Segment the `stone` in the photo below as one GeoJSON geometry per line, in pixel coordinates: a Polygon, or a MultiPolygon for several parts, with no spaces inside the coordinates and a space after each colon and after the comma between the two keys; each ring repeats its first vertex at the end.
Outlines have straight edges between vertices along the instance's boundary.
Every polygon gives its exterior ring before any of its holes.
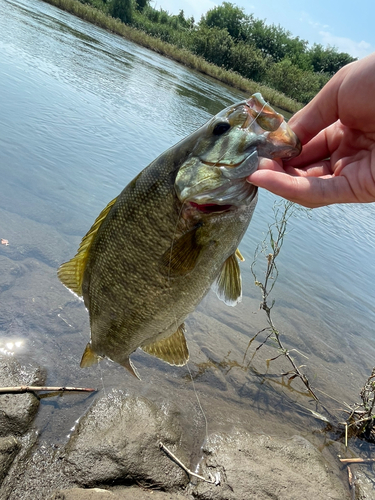
{"type": "Polygon", "coordinates": [[[176,493],[170,493],[153,490],[149,490],[136,487],[130,487],[126,488],[106,490],[99,488],[88,489],[74,488],[57,491],[48,500],[187,500],[187,497],[176,493]]]}
{"type": "MultiPolygon", "coordinates": [[[[0,437],[10,435],[22,435],[27,431],[35,415],[39,405],[39,400],[33,393],[25,393],[23,394],[0,394],[0,437]]],[[[15,359],[11,357],[0,356],[0,387],[8,387],[28,385],[40,385],[44,384],[45,378],[45,374],[40,367],[32,364],[22,365],[15,359]]]]}
{"type": "Polygon", "coordinates": [[[12,436],[8,437],[0,437],[0,486],[7,473],[14,459],[19,451],[21,446],[18,440],[12,436]]]}
{"type": "Polygon", "coordinates": [[[219,433],[210,435],[204,449],[204,455],[199,474],[209,477],[220,479],[220,485],[212,485],[202,482],[198,483],[193,495],[200,500],[301,500],[305,499],[324,500],[344,500],[350,498],[349,493],[338,475],[329,468],[321,453],[309,442],[301,436],[295,436],[289,439],[251,434],[237,429],[229,434],[219,433]]]}
{"type": "Polygon", "coordinates": [[[106,396],[96,401],[92,407],[80,421],[66,446],[65,473],[72,476],[79,486],[94,486],[114,482],[118,484],[133,484],[138,482],[142,484],[158,486],[168,490],[186,485],[189,479],[185,472],[159,449],[160,440],[185,463],[190,462],[184,451],[183,440],[183,431],[179,418],[179,412],[174,404],[164,403],[160,406],[143,397],[126,395],[121,390],[114,390],[106,396]]]}

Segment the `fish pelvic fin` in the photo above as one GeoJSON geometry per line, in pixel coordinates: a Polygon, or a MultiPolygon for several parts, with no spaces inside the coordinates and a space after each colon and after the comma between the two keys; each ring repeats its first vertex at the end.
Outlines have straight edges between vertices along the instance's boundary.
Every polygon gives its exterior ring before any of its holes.
{"type": "Polygon", "coordinates": [[[186,364],[189,359],[189,352],[185,336],[186,330],[184,324],[181,324],[177,330],[170,336],[164,339],[142,346],[140,347],[143,351],[164,361],[171,365],[178,366],[182,366],[186,364]]]}
{"type": "Polygon", "coordinates": [[[242,300],[242,287],[240,270],[236,255],[237,255],[238,250],[228,258],[223,265],[219,275],[216,280],[213,286],[213,289],[216,293],[219,299],[226,303],[227,305],[234,306],[242,300]]]}
{"type": "Polygon", "coordinates": [[[134,365],[130,359],[131,358],[127,358],[119,363],[130,372],[129,373],[138,379],[141,380],[137,369],[134,365]]]}
{"type": "Polygon", "coordinates": [[[188,231],[175,241],[173,243],[169,249],[162,255],[162,264],[163,272],[169,276],[172,277],[184,276],[193,270],[199,260],[199,258],[203,249],[203,245],[199,243],[199,230],[202,224],[199,224],[189,231],[188,231]]]}
{"type": "Polygon", "coordinates": [[[244,262],[245,260],[245,259],[238,248],[237,249],[235,253],[236,257],[241,261],[239,262],[244,262]]]}
{"type": "Polygon", "coordinates": [[[82,285],[84,272],[88,259],[91,246],[96,235],[102,223],[107,216],[110,210],[116,201],[116,197],[103,209],[88,232],[83,238],[79,247],[77,254],[70,260],[60,266],[57,273],[58,277],[63,284],[79,296],[82,296],[82,285]]]}
{"type": "Polygon", "coordinates": [[[83,368],[89,367],[99,362],[102,358],[102,357],[96,354],[93,350],[91,346],[91,343],[88,343],[82,356],[81,362],[80,363],[80,367],[83,368]]]}

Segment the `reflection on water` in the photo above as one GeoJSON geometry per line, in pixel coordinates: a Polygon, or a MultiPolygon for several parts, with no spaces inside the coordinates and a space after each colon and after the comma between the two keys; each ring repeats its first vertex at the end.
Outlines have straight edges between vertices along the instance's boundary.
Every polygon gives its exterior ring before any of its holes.
{"type": "MultiPolygon", "coordinates": [[[[104,362],[101,369],[79,370],[79,361],[90,334],[85,307],[68,293],[56,279],[56,268],[74,254],[80,240],[103,207],[149,162],[231,102],[243,99],[243,95],[153,53],[36,0],[3,1],[0,22],[0,93],[3,97],[0,118],[0,237],[9,240],[9,246],[0,245],[0,355],[21,352],[48,369],[49,384],[124,388],[152,398],[193,401],[191,381],[184,368],[172,368],[142,353],[135,353],[134,360],[142,372],[142,384],[130,379],[121,367],[104,362]]],[[[313,210],[311,219],[302,215],[292,220],[279,260],[279,278],[274,290],[274,322],[284,335],[284,343],[296,352],[297,363],[304,365],[311,384],[340,401],[356,401],[359,390],[371,371],[375,360],[374,274],[375,212],[374,204],[365,206],[337,206],[313,210]]],[[[210,293],[188,321],[192,372],[212,429],[224,422],[237,423],[251,429],[289,433],[300,432],[312,439],[306,419],[315,420],[298,413],[295,403],[307,404],[303,385],[278,377],[290,369],[281,357],[267,367],[266,360],[278,354],[270,345],[259,350],[249,366],[244,356],[250,337],[266,326],[266,318],[259,309],[260,298],[250,271],[253,253],[272,222],[273,195],[262,192],[251,226],[240,247],[246,261],[242,266],[244,301],[235,308],[227,308],[210,293]]],[[[65,398],[55,407],[43,403],[38,422],[47,439],[59,439],[64,436],[89,403],[65,398]],[[64,408],[71,412],[71,417],[61,417],[64,408]]],[[[331,408],[338,406],[328,398],[324,403],[331,408]]],[[[255,342],[246,359],[252,357],[255,342]]],[[[185,405],[196,410],[193,402],[185,405]]]]}
{"type": "Polygon", "coordinates": [[[18,340],[6,337],[5,339],[0,339],[0,354],[6,356],[13,356],[16,354],[20,354],[21,350],[24,346],[24,341],[22,340],[18,340]]]}

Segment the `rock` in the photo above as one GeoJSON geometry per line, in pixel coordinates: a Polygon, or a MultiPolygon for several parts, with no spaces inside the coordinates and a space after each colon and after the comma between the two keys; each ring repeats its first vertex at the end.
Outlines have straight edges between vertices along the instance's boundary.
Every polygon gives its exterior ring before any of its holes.
{"type": "Polygon", "coordinates": [[[2,437],[0,440],[0,486],[11,465],[21,446],[19,441],[13,437],[2,437]]]}
{"type": "MultiPolygon", "coordinates": [[[[39,401],[36,396],[30,393],[23,394],[0,394],[0,437],[12,434],[16,435],[20,435],[26,432],[30,425],[34,417],[39,405],[39,401]]],[[[31,364],[25,365],[21,365],[16,359],[9,357],[0,357],[0,387],[8,387],[26,385],[39,385],[44,384],[45,379],[45,375],[40,367],[31,364]]]]}
{"type": "Polygon", "coordinates": [[[349,493],[338,476],[329,470],[328,466],[321,454],[312,444],[302,437],[298,436],[288,439],[251,434],[241,431],[236,431],[230,434],[214,434],[210,436],[204,450],[205,457],[202,463],[202,467],[199,473],[207,477],[220,474],[221,484],[217,486],[199,482],[193,495],[200,500],[246,500],[250,498],[258,500],[300,500],[304,499],[325,500],[340,500],[349,499],[349,493]]]}
{"type": "Polygon", "coordinates": [[[179,495],[178,493],[169,493],[152,490],[148,490],[132,487],[124,488],[113,490],[106,490],[98,488],[88,489],[74,488],[55,492],[48,500],[187,500],[186,496],[179,495]]]}
{"type": "Polygon", "coordinates": [[[183,433],[179,418],[179,412],[172,403],[164,403],[160,406],[142,397],[125,395],[121,390],[114,390],[107,396],[99,399],[81,420],[66,446],[65,473],[72,476],[79,486],[92,486],[114,482],[118,484],[130,484],[139,483],[157,486],[170,490],[187,484],[189,477],[159,449],[160,440],[186,463],[190,461],[184,452],[183,433]]]}

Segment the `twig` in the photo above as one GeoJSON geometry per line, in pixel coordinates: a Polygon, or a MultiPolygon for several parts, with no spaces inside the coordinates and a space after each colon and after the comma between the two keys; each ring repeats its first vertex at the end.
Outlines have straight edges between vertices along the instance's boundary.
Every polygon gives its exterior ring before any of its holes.
{"type": "Polygon", "coordinates": [[[345,447],[347,450],[348,442],[348,426],[346,422],[345,423],[345,447]]]}
{"type": "MultiPolygon", "coordinates": [[[[275,301],[268,305],[269,296],[272,291],[278,276],[278,269],[276,265],[276,259],[280,252],[287,230],[287,224],[289,219],[294,213],[296,209],[294,203],[289,202],[285,202],[283,211],[281,217],[279,217],[279,209],[274,207],[275,221],[269,228],[268,234],[270,241],[272,252],[267,255],[267,266],[264,277],[264,282],[258,281],[255,270],[255,262],[256,264],[259,249],[257,249],[251,267],[251,271],[255,281],[255,285],[259,287],[261,291],[262,299],[260,306],[265,312],[271,333],[258,348],[265,344],[272,333],[278,345],[280,354],[274,358],[267,360],[267,364],[282,355],[286,357],[293,367],[293,371],[287,373],[291,374],[290,381],[295,377],[299,377],[315,400],[320,401],[310,386],[307,376],[302,373],[292,357],[289,350],[285,348],[281,341],[280,333],[273,322],[271,312],[275,301]],[[273,230],[273,226],[275,229],[276,236],[274,239],[273,230]]],[[[265,239],[262,248],[262,253],[266,253],[267,247],[265,239]]]]}
{"type": "Polygon", "coordinates": [[[352,472],[349,465],[347,467],[348,476],[348,480],[350,488],[353,488],[354,484],[354,481],[352,472]]]}
{"type": "Polygon", "coordinates": [[[81,392],[95,392],[97,389],[89,388],[66,387],[34,386],[19,386],[15,387],[6,387],[0,388],[0,394],[17,393],[36,392],[40,391],[59,392],[70,392],[74,391],[81,392]]]}
{"type": "Polygon", "coordinates": [[[213,484],[220,484],[220,481],[214,480],[209,480],[189,470],[162,442],[159,443],[159,448],[163,451],[185,471],[189,476],[193,476],[198,478],[208,483],[213,484]]]}
{"type": "Polygon", "coordinates": [[[350,458],[346,459],[339,459],[340,461],[341,462],[345,464],[352,463],[374,463],[375,461],[375,459],[367,458],[368,459],[358,458],[350,458]]]}

